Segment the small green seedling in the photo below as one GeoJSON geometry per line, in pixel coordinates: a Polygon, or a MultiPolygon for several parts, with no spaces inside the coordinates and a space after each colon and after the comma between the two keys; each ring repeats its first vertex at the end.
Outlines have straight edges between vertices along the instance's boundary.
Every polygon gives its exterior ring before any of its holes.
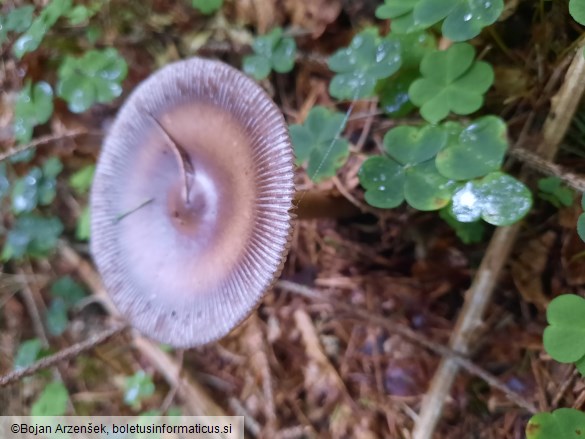
{"type": "Polygon", "coordinates": [[[581,25],[585,25],[585,0],[570,0],[569,5],[569,11],[574,20],[581,24],[581,25]]]}
{"type": "Polygon", "coordinates": [[[318,182],[335,175],[338,169],[345,164],[349,155],[349,142],[340,136],[345,127],[346,117],[343,113],[333,111],[321,106],[315,106],[309,113],[303,125],[296,124],[290,126],[290,132],[295,151],[296,159],[298,166],[308,161],[307,172],[312,181],[318,182]]]}
{"type": "Polygon", "coordinates": [[[445,146],[448,139],[446,131],[439,127],[427,126],[421,128],[402,126],[391,130],[384,136],[384,149],[388,157],[372,157],[366,160],[359,171],[360,184],[366,189],[365,197],[367,202],[376,207],[383,208],[390,208],[399,206],[405,199],[409,205],[419,210],[437,210],[447,205],[450,200],[455,187],[454,182],[443,176],[438,172],[434,162],[435,155],[445,146]]]}
{"type": "Polygon", "coordinates": [[[44,217],[33,214],[24,214],[17,217],[13,226],[6,236],[4,247],[0,260],[7,261],[13,259],[19,259],[26,255],[35,258],[39,258],[44,257],[56,247],[58,239],[63,231],[63,226],[60,220],[55,217],[44,217]]]}
{"type": "Polygon", "coordinates": [[[539,197],[549,202],[558,208],[571,206],[573,204],[574,196],[573,191],[564,185],[562,183],[561,179],[554,177],[549,177],[545,178],[541,178],[538,182],[539,194],[538,192],[539,197]]]}
{"type": "Polygon", "coordinates": [[[490,172],[500,169],[505,153],[508,148],[507,129],[505,122],[496,116],[485,116],[474,121],[464,127],[455,122],[448,122],[443,125],[448,134],[448,145],[437,154],[436,162],[439,172],[447,178],[455,180],[467,180],[484,176],[490,172]]]}
{"type": "Polygon", "coordinates": [[[76,282],[69,276],[65,276],[58,279],[50,288],[51,302],[48,309],[46,317],[47,321],[47,327],[52,336],[60,336],[67,328],[69,321],[67,313],[82,299],[86,296],[85,290],[80,284],[76,282]]]}
{"type": "Polygon", "coordinates": [[[46,386],[31,408],[31,416],[62,416],[66,414],[67,406],[69,399],[69,395],[67,389],[64,384],[58,381],[53,381],[46,386]]]}
{"type": "Polygon", "coordinates": [[[27,53],[36,50],[40,45],[46,34],[59,18],[68,12],[71,8],[72,0],[52,0],[41,12],[38,17],[34,19],[28,28],[15,42],[12,49],[15,56],[19,59],[27,53]]]}
{"type": "Polygon", "coordinates": [[[574,363],[581,374],[585,376],[585,323],[583,317],[585,310],[585,299],[579,296],[571,294],[567,294],[556,297],[550,304],[547,309],[547,319],[549,326],[544,330],[543,341],[544,347],[548,354],[555,360],[561,363],[574,363]]]}
{"type": "Polygon", "coordinates": [[[31,140],[34,126],[46,123],[50,118],[53,112],[53,94],[51,86],[45,82],[38,82],[33,85],[29,79],[25,84],[23,89],[19,93],[14,110],[14,136],[17,141],[21,143],[26,143],[31,140]]]}
{"type": "Polygon", "coordinates": [[[15,214],[19,214],[31,212],[38,206],[46,206],[52,203],[56,196],[56,178],[63,168],[59,158],[53,157],[46,160],[42,168],[34,167],[23,177],[19,179],[14,183],[12,191],[12,209],[15,214]]]}
{"type": "Polygon", "coordinates": [[[494,23],[502,12],[504,7],[504,0],[385,0],[385,4],[378,7],[376,11],[376,16],[381,19],[392,19],[392,32],[403,33],[408,33],[428,28],[443,20],[442,29],[443,35],[450,40],[458,42],[468,40],[477,36],[483,28],[494,23]]]}
{"type": "Polygon", "coordinates": [[[144,371],[140,370],[130,377],[126,378],[125,384],[124,403],[136,410],[140,409],[142,400],[154,394],[155,386],[150,375],[146,374],[144,371]]]}
{"type": "Polygon", "coordinates": [[[526,428],[526,439],[581,439],[585,433],[585,413],[575,409],[565,408],[561,408],[549,413],[538,413],[531,418],[526,428]]]}
{"type": "Polygon", "coordinates": [[[223,0],[192,0],[192,6],[203,14],[205,15],[209,15],[217,11],[221,8],[223,4],[223,0]]]}
{"type": "Polygon", "coordinates": [[[294,66],[296,54],[296,44],[293,38],[285,37],[282,28],[278,27],[267,34],[256,38],[252,45],[254,54],[245,57],[243,61],[243,70],[249,75],[258,80],[266,78],[270,73],[273,70],[279,73],[286,73],[291,71],[294,66]]]}
{"type": "Polygon", "coordinates": [[[487,223],[497,226],[503,226],[510,225],[518,221],[526,215],[532,206],[532,196],[528,188],[522,183],[511,176],[500,172],[493,172],[480,179],[472,180],[462,185],[453,195],[450,212],[459,222],[474,222],[481,218],[487,223]]]}
{"type": "MultiPolygon", "coordinates": [[[[585,241],[585,213],[583,213],[579,216],[577,224],[577,230],[579,237],[580,235],[581,240],[585,241]]],[[[582,197],[581,202],[581,206],[583,211],[585,211],[585,193],[582,197]]]]}
{"type": "Polygon", "coordinates": [[[23,6],[12,9],[9,13],[4,16],[0,16],[0,45],[6,41],[9,32],[16,32],[18,33],[23,32],[29,28],[32,23],[34,10],[34,6],[28,4],[27,6],[23,6]]]}
{"type": "Polygon", "coordinates": [[[475,61],[475,49],[467,43],[458,43],[443,51],[431,52],[424,57],[420,66],[421,78],[413,82],[409,89],[409,95],[412,102],[420,108],[421,117],[432,123],[436,123],[447,117],[450,112],[462,115],[468,115],[480,109],[483,104],[483,95],[491,86],[494,80],[493,68],[487,62],[475,61]]]}
{"type": "Polygon", "coordinates": [[[69,109],[76,114],[87,110],[95,103],[107,103],[121,95],[122,91],[121,83],[127,75],[127,65],[125,61],[118,53],[116,49],[108,48],[103,50],[92,50],[85,53],[82,57],[78,58],[67,56],[58,71],[59,81],[57,85],[57,94],[68,102],[69,109]]]}
{"type": "Polygon", "coordinates": [[[382,38],[378,35],[376,30],[366,29],[354,37],[349,47],[339,50],[329,58],[328,64],[330,69],[337,73],[330,82],[329,91],[332,96],[338,99],[356,99],[369,97],[373,95],[377,82],[382,79],[389,77],[398,71],[402,64],[401,45],[400,40],[389,38],[382,38]]]}

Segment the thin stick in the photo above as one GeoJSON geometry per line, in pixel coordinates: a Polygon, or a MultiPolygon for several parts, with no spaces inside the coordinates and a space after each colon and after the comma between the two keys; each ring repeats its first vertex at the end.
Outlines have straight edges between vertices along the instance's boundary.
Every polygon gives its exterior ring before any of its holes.
{"type": "Polygon", "coordinates": [[[375,315],[337,300],[327,297],[314,290],[305,286],[288,281],[277,281],[276,286],[282,290],[308,298],[314,301],[318,301],[330,304],[349,315],[362,321],[377,325],[385,328],[389,331],[398,334],[408,341],[413,342],[424,347],[434,353],[443,357],[450,358],[459,366],[472,375],[480,378],[486,382],[492,387],[497,389],[507,396],[509,400],[531,413],[536,413],[537,409],[532,403],[528,401],[521,395],[509,388],[496,377],[475,364],[460,354],[450,349],[427,338],[404,325],[388,320],[387,318],[375,315]]]}
{"type": "Polygon", "coordinates": [[[553,176],[558,178],[566,184],[566,185],[579,192],[585,192],[585,176],[580,175],[570,172],[563,167],[552,162],[524,148],[516,147],[509,151],[510,155],[536,171],[549,176],[553,176]]]}
{"type": "MultiPolygon", "coordinates": [[[[489,304],[498,278],[509,256],[522,223],[517,223],[511,226],[498,228],[495,232],[486,251],[486,254],[465,297],[465,303],[459,315],[450,343],[451,349],[464,355],[468,354],[470,343],[477,337],[477,331],[482,324],[484,314],[489,304]]],[[[566,74],[564,83],[552,100],[551,108],[544,127],[542,141],[537,148],[537,153],[548,161],[553,159],[569,126],[585,88],[585,60],[580,46],[566,74]]],[[[418,421],[413,431],[412,439],[431,439],[460,366],[452,357],[445,357],[439,365],[428,391],[423,400],[418,421]]],[[[528,175],[525,168],[522,176],[528,175]]]]}
{"type": "Polygon", "coordinates": [[[12,148],[0,154],[0,162],[10,158],[18,154],[35,147],[41,145],[64,139],[76,137],[81,135],[88,134],[102,135],[102,132],[92,132],[85,130],[79,129],[81,130],[74,130],[67,132],[55,135],[51,135],[40,137],[34,140],[27,144],[20,146],[12,148]]]}
{"type": "Polygon", "coordinates": [[[75,344],[52,355],[44,358],[25,368],[16,370],[0,377],[0,387],[4,387],[23,378],[34,374],[39,371],[53,366],[61,362],[69,360],[76,357],[82,353],[92,349],[99,345],[104,343],[114,336],[121,333],[127,328],[127,324],[119,324],[115,326],[89,338],[89,339],[75,344]]]}

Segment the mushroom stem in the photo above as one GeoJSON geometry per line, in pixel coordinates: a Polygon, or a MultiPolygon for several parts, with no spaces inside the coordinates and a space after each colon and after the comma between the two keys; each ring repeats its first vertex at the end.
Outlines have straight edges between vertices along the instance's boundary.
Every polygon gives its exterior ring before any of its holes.
{"type": "Polygon", "coordinates": [[[152,114],[149,114],[161,131],[167,143],[171,148],[177,160],[183,179],[183,186],[182,195],[185,205],[190,205],[190,194],[194,181],[194,167],[187,152],[177,142],[173,140],[169,133],[165,129],[159,120],[155,118],[152,114]]]}

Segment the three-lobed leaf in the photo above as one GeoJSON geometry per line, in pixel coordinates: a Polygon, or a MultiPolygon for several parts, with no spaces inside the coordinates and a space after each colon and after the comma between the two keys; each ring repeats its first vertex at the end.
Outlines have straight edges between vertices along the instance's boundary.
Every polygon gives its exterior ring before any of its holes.
{"type": "Polygon", "coordinates": [[[290,126],[290,134],[295,150],[296,160],[298,165],[308,162],[307,173],[312,180],[318,182],[335,175],[337,171],[346,161],[349,155],[349,144],[347,140],[340,137],[345,127],[346,118],[343,113],[332,111],[320,105],[312,108],[303,124],[295,124],[290,126]]]}
{"type": "Polygon", "coordinates": [[[402,64],[401,44],[399,40],[391,38],[382,38],[378,36],[377,31],[366,29],[355,36],[349,46],[339,50],[330,57],[328,61],[329,68],[336,73],[329,85],[329,91],[332,96],[338,99],[348,99],[353,100],[372,96],[378,81],[396,73],[402,64]]]}
{"type": "Polygon", "coordinates": [[[450,112],[462,115],[468,115],[480,109],[483,104],[483,95],[491,86],[494,80],[493,68],[487,63],[480,61],[474,61],[475,55],[475,49],[467,43],[460,43],[452,46],[448,50],[432,52],[426,55],[421,62],[420,70],[423,77],[413,82],[409,89],[409,97],[414,104],[420,107],[421,117],[432,123],[436,123],[447,117],[450,112]]]}
{"type": "Polygon", "coordinates": [[[19,259],[26,255],[33,257],[45,257],[49,252],[55,248],[59,237],[63,230],[63,226],[60,220],[55,217],[51,217],[47,218],[33,214],[24,214],[17,217],[13,226],[7,234],[1,258],[4,262],[13,259],[19,259]]]}
{"type": "Polygon", "coordinates": [[[47,122],[50,118],[53,112],[53,92],[50,85],[45,82],[38,82],[33,85],[30,81],[27,81],[18,95],[14,111],[14,135],[16,140],[21,143],[25,143],[31,140],[34,127],[47,122]]]}
{"type": "Polygon", "coordinates": [[[443,35],[450,40],[458,42],[468,40],[477,36],[483,28],[494,23],[503,11],[504,5],[504,0],[385,0],[385,4],[377,8],[376,15],[379,19],[392,19],[392,31],[400,33],[408,33],[428,28],[443,20],[442,29],[443,35]]]}
{"type": "Polygon", "coordinates": [[[252,46],[255,54],[244,57],[243,64],[243,68],[244,72],[258,80],[266,78],[270,73],[273,70],[279,73],[286,73],[291,71],[294,66],[296,54],[296,44],[294,39],[290,37],[285,37],[282,28],[278,27],[267,34],[256,38],[252,46]]]}
{"type": "Polygon", "coordinates": [[[56,178],[63,168],[59,158],[53,157],[47,160],[43,165],[42,169],[34,166],[26,175],[15,182],[12,191],[12,209],[15,214],[20,214],[34,210],[39,205],[44,206],[48,205],[55,199],[56,193],[56,178]]]}
{"type": "Polygon", "coordinates": [[[76,114],[87,110],[95,103],[107,103],[121,95],[122,91],[121,83],[127,75],[127,65],[125,61],[113,47],[102,50],[92,50],[87,52],[82,56],[78,58],[67,56],[58,70],[59,81],[57,85],[57,94],[68,102],[69,109],[76,114]]]}

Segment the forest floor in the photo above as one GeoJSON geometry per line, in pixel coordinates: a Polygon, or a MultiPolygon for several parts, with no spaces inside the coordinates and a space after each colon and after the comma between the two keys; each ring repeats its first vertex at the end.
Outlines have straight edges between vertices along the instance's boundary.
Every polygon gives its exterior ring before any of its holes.
{"type": "MultiPolygon", "coordinates": [[[[125,330],[93,348],[60,362],[48,370],[0,389],[0,414],[28,414],[48,382],[60,382],[66,387],[68,413],[95,415],[134,414],[177,407],[189,413],[199,410],[246,416],[247,436],[269,438],[410,438],[422,403],[441,359],[452,354],[447,348],[467,292],[481,263],[495,228],[487,225],[479,242],[465,245],[435,212],[420,212],[405,206],[386,211],[367,206],[357,175],[363,160],[379,150],[384,133],[398,122],[383,115],[374,100],[356,101],[344,135],[351,141],[351,157],[335,178],[315,185],[299,167],[296,177],[297,190],[309,193],[298,209],[310,213],[312,196],[329,198],[351,207],[349,217],[301,219],[296,224],[289,255],[281,277],[251,317],[221,341],[183,352],[163,349],[125,330]],[[132,402],[124,401],[131,376],[150,390],[132,402]],[[182,365],[182,381],[174,369],[182,365]]],[[[57,196],[49,209],[61,219],[65,230],[49,258],[8,261],[0,268],[0,376],[10,371],[24,341],[38,339],[44,354],[55,353],[99,334],[118,324],[91,261],[87,243],[75,237],[76,222],[88,198],[71,189],[67,178],[97,159],[103,137],[125,97],[154,70],[174,60],[195,55],[218,58],[239,68],[254,36],[279,26],[303,28],[296,38],[300,53],[292,73],[274,75],[260,83],[279,105],[289,123],[299,123],[316,104],[347,111],[349,103],[338,103],[327,94],[331,75],[325,61],[334,50],[347,45],[356,31],[367,25],[388,26],[373,17],[378,1],[304,0],[260,0],[226,1],[221,13],[210,18],[198,14],[188,3],[165,0],[113,2],[100,14],[104,45],[115,46],[130,66],[122,97],[75,116],[58,99],[50,122],[35,131],[35,138],[50,138],[37,147],[37,161],[57,156],[65,166],[57,182],[57,196]],[[87,296],[67,314],[66,330],[55,336],[47,326],[53,281],[67,275],[84,287],[87,296]]],[[[456,375],[433,438],[520,439],[533,412],[565,407],[584,408],[585,386],[572,366],[556,363],[542,350],[547,302],[562,293],[585,294],[585,246],[575,231],[581,209],[575,192],[573,205],[557,207],[539,196],[537,181],[543,175],[528,171],[525,180],[534,192],[534,208],[521,225],[511,253],[500,275],[481,327],[470,344],[469,360],[456,375]]],[[[485,111],[502,116],[508,123],[511,145],[521,136],[526,150],[539,144],[553,96],[561,89],[579,31],[561,2],[507,1],[503,18],[473,42],[496,69],[495,87],[488,92],[485,111]]],[[[0,69],[0,140],[6,151],[14,144],[11,133],[14,99],[26,78],[48,80],[52,49],[38,50],[17,61],[4,49],[0,69]]],[[[577,174],[585,169],[585,137],[578,113],[554,161],[577,174]]],[[[68,46],[78,29],[55,27],[45,47],[68,46]]],[[[518,176],[522,161],[509,157],[506,170],[518,176]]],[[[8,229],[14,218],[5,202],[0,220],[8,229]]],[[[21,176],[33,165],[24,162],[14,167],[21,176]]]]}

